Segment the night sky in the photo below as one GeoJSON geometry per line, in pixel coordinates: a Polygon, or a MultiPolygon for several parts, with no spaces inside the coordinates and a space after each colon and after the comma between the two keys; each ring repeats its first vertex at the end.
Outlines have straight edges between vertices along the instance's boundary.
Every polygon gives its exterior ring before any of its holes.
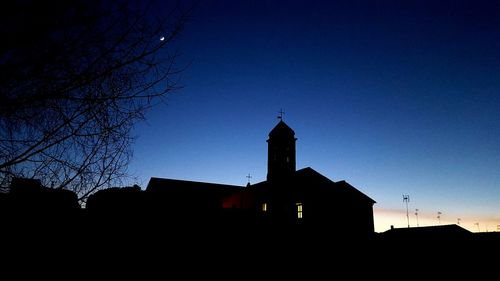
{"type": "Polygon", "coordinates": [[[151,177],[159,177],[241,185],[245,185],[250,172],[252,184],[265,180],[267,171],[267,134],[277,123],[278,110],[283,109],[285,122],[295,130],[297,139],[297,168],[311,167],[334,181],[345,180],[375,200],[375,229],[378,233],[391,227],[407,227],[406,208],[401,195],[409,194],[410,225],[416,226],[415,209],[419,209],[419,226],[440,224],[436,212],[441,212],[441,224],[454,223],[460,218],[462,226],[472,231],[494,231],[500,223],[500,11],[500,1],[459,1],[200,1],[185,30],[175,43],[181,53],[180,64],[188,65],[180,81],[184,88],[169,96],[164,103],[152,108],[145,121],[137,126],[134,159],[129,171],[137,176],[137,183],[144,188],[151,177]]]}

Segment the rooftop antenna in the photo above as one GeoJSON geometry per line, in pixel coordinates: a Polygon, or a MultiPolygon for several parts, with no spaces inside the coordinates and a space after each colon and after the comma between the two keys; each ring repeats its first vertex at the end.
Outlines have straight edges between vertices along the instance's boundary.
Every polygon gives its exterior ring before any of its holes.
{"type": "Polygon", "coordinates": [[[478,229],[478,232],[480,232],[480,229],[479,222],[477,222],[473,224],[476,225],[478,229]]]}
{"type": "Polygon", "coordinates": [[[437,212],[438,216],[437,216],[439,224],[441,224],[441,219],[440,221],[442,212],[439,211],[437,212]]]}
{"type": "Polygon", "coordinates": [[[460,225],[461,218],[457,218],[457,225],[460,225]]]}
{"type": "Polygon", "coordinates": [[[252,177],[250,173],[247,173],[249,174],[245,177],[248,179],[248,183],[246,184],[250,185],[250,180],[252,177]]]}
{"type": "Polygon", "coordinates": [[[283,114],[285,113],[281,108],[280,111],[277,113],[280,114],[276,117],[281,120],[283,119],[283,114]]]}
{"type": "Polygon", "coordinates": [[[408,228],[410,227],[409,220],[408,206],[408,202],[409,204],[410,199],[409,195],[403,195],[403,202],[406,202],[406,217],[407,215],[408,228]]]}
{"type": "Polygon", "coordinates": [[[417,227],[419,227],[418,214],[419,209],[415,209],[415,213],[417,225],[417,227]]]}

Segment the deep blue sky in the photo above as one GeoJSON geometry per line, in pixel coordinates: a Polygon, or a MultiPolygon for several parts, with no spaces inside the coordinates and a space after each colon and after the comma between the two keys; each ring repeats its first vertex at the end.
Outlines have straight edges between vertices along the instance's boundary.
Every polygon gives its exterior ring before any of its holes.
{"type": "Polygon", "coordinates": [[[167,98],[167,102],[156,107],[147,115],[147,122],[136,127],[135,157],[130,170],[138,176],[140,185],[144,187],[151,176],[242,185],[246,184],[246,175],[251,172],[253,184],[266,179],[267,135],[277,122],[277,112],[283,107],[285,122],[295,130],[297,138],[297,168],[311,167],[333,180],[346,180],[375,200],[376,231],[388,230],[390,224],[406,226],[402,194],[410,194],[410,211],[419,208],[421,224],[437,224],[436,213],[442,211],[442,222],[455,223],[460,216],[463,226],[476,231],[478,221],[482,229],[495,230],[500,223],[500,53],[500,2],[468,1],[331,1],[200,1],[176,46],[182,51],[181,63],[190,63],[182,78],[183,89],[167,98]]]}

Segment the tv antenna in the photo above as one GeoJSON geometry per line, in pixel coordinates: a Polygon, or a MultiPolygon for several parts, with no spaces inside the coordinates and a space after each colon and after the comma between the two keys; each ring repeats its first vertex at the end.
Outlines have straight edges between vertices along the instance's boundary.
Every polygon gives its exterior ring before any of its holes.
{"type": "Polygon", "coordinates": [[[403,202],[406,202],[406,217],[407,215],[408,228],[410,227],[409,220],[408,206],[408,202],[409,204],[410,199],[409,195],[403,195],[403,202]]]}
{"type": "Polygon", "coordinates": [[[419,227],[418,214],[419,209],[415,209],[415,213],[417,225],[417,227],[419,227]]]}
{"type": "Polygon", "coordinates": [[[479,222],[477,222],[473,224],[476,225],[478,229],[478,232],[480,232],[480,229],[479,222]]]}
{"type": "Polygon", "coordinates": [[[442,212],[438,211],[437,213],[438,215],[437,216],[439,224],[441,224],[441,216],[442,212]]]}

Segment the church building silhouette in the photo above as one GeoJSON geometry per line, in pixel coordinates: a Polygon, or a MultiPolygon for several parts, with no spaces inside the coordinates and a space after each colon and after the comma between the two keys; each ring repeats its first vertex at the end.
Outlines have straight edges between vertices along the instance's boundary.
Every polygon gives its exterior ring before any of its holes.
{"type": "Polygon", "coordinates": [[[226,225],[230,224],[287,227],[299,227],[305,229],[318,229],[348,235],[370,235],[374,233],[373,208],[375,201],[345,181],[334,182],[309,167],[296,170],[296,142],[295,133],[281,118],[279,122],[269,133],[268,146],[268,167],[267,180],[245,186],[239,186],[159,178],[151,177],[145,192],[149,207],[153,213],[167,215],[171,223],[195,223],[202,224],[218,222],[226,225]]]}

